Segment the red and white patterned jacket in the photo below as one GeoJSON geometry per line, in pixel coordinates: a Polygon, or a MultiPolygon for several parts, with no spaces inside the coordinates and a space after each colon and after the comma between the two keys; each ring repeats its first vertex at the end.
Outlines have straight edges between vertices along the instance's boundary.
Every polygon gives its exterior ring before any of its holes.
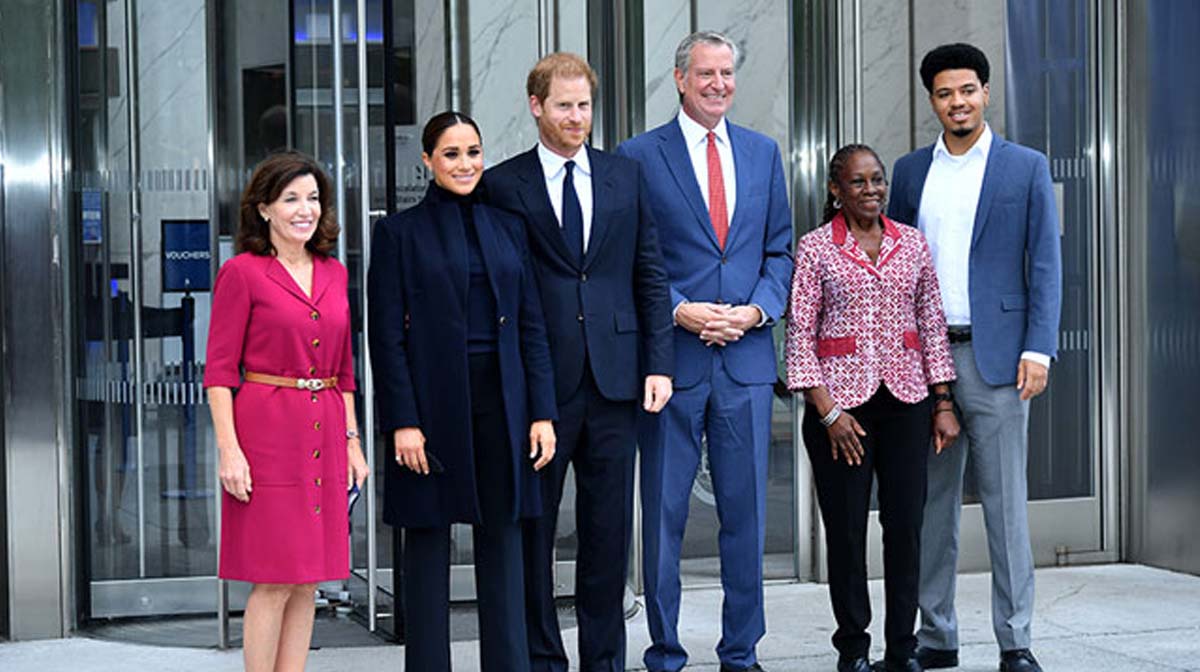
{"type": "Polygon", "coordinates": [[[786,345],[788,388],[798,390],[825,385],[835,402],[844,409],[858,406],[872,397],[882,382],[897,399],[913,404],[927,397],[929,385],[955,380],[936,273],[926,241],[916,228],[897,224],[883,216],[884,230],[880,252],[875,264],[857,244],[840,213],[832,221],[802,237],[797,246],[786,345]]]}

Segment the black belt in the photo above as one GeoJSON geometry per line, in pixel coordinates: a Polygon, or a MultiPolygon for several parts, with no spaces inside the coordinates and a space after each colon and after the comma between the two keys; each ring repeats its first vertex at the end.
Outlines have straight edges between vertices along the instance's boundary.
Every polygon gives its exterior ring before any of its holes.
{"type": "Polygon", "coordinates": [[[972,332],[971,328],[968,324],[967,326],[949,326],[947,329],[947,335],[949,343],[953,344],[970,342],[972,338],[972,332]]]}

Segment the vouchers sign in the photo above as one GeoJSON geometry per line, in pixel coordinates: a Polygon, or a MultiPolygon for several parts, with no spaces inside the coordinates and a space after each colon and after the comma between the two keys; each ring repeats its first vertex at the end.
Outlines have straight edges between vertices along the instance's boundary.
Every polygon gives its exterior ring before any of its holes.
{"type": "Polygon", "coordinates": [[[162,220],[162,279],[164,292],[187,292],[208,291],[211,286],[211,260],[209,222],[205,220],[162,220]]]}

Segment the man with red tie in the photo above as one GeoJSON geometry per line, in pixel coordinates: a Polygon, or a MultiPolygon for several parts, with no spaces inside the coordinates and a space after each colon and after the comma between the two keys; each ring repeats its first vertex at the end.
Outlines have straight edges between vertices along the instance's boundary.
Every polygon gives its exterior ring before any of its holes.
{"type": "Polygon", "coordinates": [[[643,659],[651,672],[676,672],[684,667],[688,657],[677,636],[680,590],[679,562],[691,490],[705,437],[720,523],[719,543],[725,604],[722,611],[723,635],[717,647],[722,672],[761,670],[754,649],[765,631],[762,585],[766,481],[773,383],[778,379],[771,325],[784,314],[792,269],[790,211],[778,144],[766,136],[728,122],[725,116],[733,99],[738,46],[720,33],[700,32],[687,36],[676,50],[674,75],[682,107],[676,119],[621,144],[617,153],[638,160],[646,177],[653,216],[658,225],[669,279],[675,327],[675,393],[660,415],[642,414],[639,430],[646,606],[652,643],[643,659]]]}

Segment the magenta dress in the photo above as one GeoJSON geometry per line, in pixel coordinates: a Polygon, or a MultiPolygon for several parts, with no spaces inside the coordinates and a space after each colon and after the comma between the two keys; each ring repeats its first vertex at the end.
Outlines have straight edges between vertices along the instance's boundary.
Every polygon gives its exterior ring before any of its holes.
{"type": "Polygon", "coordinates": [[[227,261],[221,268],[214,287],[204,385],[237,388],[232,409],[238,440],[249,464],[252,486],[249,503],[242,503],[223,491],[219,577],[257,583],[307,583],[348,577],[347,453],[345,410],[341,392],[355,390],[346,269],[335,259],[315,257],[310,299],[276,258],[243,253],[227,261]],[[241,381],[241,371],[300,378],[338,378],[337,388],[315,392],[241,381]]]}

